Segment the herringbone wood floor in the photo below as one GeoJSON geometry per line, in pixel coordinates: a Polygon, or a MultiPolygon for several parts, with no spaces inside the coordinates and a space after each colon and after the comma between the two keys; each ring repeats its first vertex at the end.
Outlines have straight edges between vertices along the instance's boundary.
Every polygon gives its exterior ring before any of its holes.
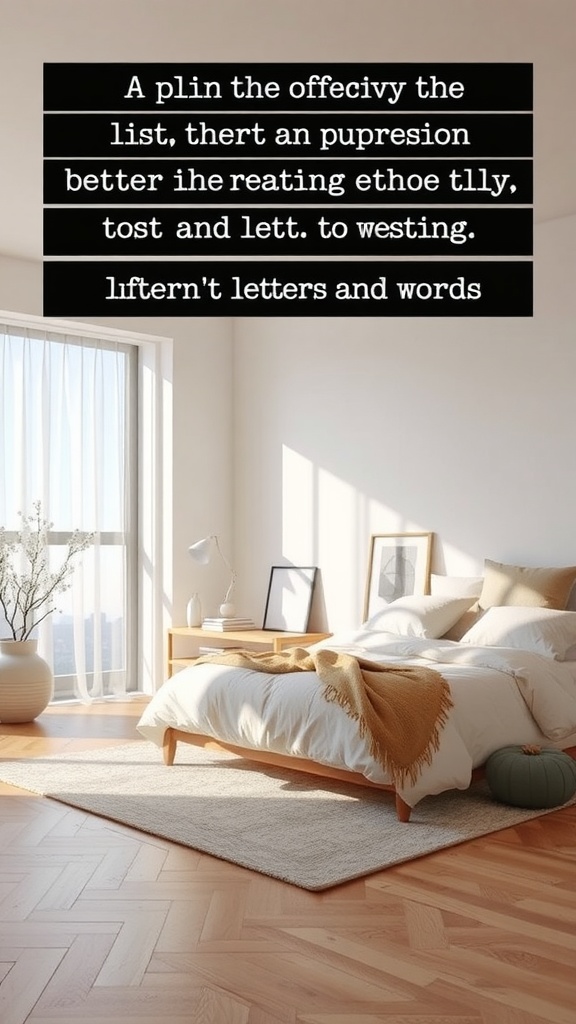
{"type": "MultiPolygon", "coordinates": [[[[0,785],[0,1021],[5,1024],[282,1024],[572,1024],[576,1021],[576,808],[562,810],[506,831],[447,850],[320,894],[313,894],[19,790],[0,785]]],[[[34,756],[131,740],[142,705],[136,702],[50,708],[36,724],[0,727],[0,758],[34,756]]]]}

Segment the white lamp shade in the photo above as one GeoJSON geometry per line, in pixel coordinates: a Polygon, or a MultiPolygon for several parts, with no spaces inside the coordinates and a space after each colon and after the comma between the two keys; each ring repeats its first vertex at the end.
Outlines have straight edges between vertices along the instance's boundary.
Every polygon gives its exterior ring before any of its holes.
{"type": "Polygon", "coordinates": [[[236,574],[223,554],[219,544],[217,535],[211,535],[191,545],[188,549],[190,555],[196,563],[204,565],[208,564],[212,556],[212,541],[218,553],[231,575],[231,580],[226,593],[223,604],[220,607],[220,616],[233,618],[236,614],[234,606],[230,599],[236,582],[236,574]]]}
{"type": "Polygon", "coordinates": [[[195,543],[189,547],[188,551],[193,560],[199,564],[205,565],[209,563],[211,555],[211,548],[214,537],[215,536],[211,535],[195,543]]]}

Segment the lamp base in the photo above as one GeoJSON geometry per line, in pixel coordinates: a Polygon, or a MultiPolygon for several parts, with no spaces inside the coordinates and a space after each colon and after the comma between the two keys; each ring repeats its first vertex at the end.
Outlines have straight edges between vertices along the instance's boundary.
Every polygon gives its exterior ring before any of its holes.
{"type": "Polygon", "coordinates": [[[236,615],[236,609],[234,604],[230,602],[225,602],[220,605],[219,611],[221,616],[224,618],[234,618],[236,615]]]}

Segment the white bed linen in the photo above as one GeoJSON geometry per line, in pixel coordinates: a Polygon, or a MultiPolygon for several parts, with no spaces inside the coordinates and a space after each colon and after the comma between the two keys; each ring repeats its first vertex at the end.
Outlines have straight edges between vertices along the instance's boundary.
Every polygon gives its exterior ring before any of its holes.
{"type": "MultiPolygon", "coordinates": [[[[483,763],[492,751],[509,744],[532,743],[562,747],[576,744],[576,662],[557,662],[535,654],[511,649],[463,646],[451,641],[404,638],[359,630],[327,639],[307,650],[326,648],[341,650],[376,661],[418,664],[437,669],[449,683],[454,706],[441,733],[440,747],[415,783],[401,789],[402,798],[412,807],[423,797],[453,788],[466,789],[470,783],[472,769],[483,763]]],[[[356,724],[339,705],[325,701],[317,675],[306,672],[277,675],[207,663],[188,667],[172,676],[154,696],[137,725],[144,737],[161,746],[166,727],[210,736],[240,746],[311,759],[325,765],[361,773],[373,782],[392,782],[381,766],[370,757],[365,741],[359,737],[356,724]]]]}

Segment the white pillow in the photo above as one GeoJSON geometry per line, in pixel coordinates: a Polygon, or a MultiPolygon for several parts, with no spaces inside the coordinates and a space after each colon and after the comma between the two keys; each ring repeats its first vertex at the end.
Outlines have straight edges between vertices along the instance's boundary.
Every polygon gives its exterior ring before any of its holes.
{"type": "Polygon", "coordinates": [[[536,653],[546,657],[558,660],[564,660],[569,648],[576,643],[576,612],[556,610],[542,607],[518,606],[495,606],[488,609],[476,623],[465,633],[459,642],[481,646],[492,646],[514,648],[536,653]]]}
{"type": "Polygon", "coordinates": [[[462,615],[474,602],[474,597],[454,598],[436,595],[414,595],[397,599],[375,614],[362,625],[368,631],[388,632],[400,635],[431,638],[441,637],[462,615]]]}
{"type": "Polygon", "coordinates": [[[446,595],[454,598],[459,597],[468,597],[479,598],[482,590],[484,577],[465,577],[431,574],[430,583],[430,590],[432,595],[446,595]]]}

